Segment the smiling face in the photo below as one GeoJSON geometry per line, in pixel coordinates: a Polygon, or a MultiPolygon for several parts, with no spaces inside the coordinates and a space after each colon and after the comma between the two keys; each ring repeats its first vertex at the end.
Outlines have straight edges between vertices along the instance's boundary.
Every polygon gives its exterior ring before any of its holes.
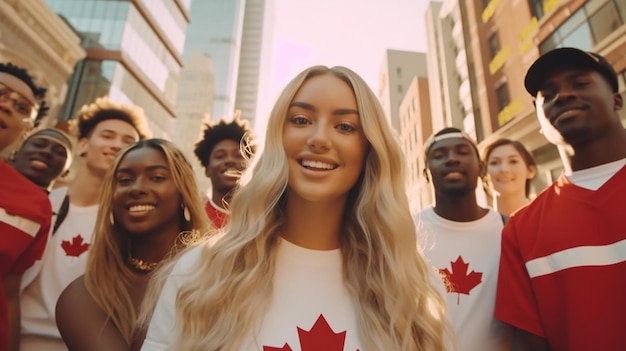
{"type": "Polygon", "coordinates": [[[288,161],[289,175],[288,179],[289,196],[296,196],[308,201],[345,200],[349,191],[356,183],[362,171],[368,143],[361,126],[355,94],[347,83],[331,73],[311,77],[303,83],[290,104],[283,129],[283,145],[288,161]]]}
{"type": "Polygon", "coordinates": [[[234,188],[239,178],[241,173],[244,169],[245,158],[242,154],[239,142],[229,139],[225,139],[215,144],[211,151],[205,173],[211,180],[213,188],[222,193],[227,193],[234,188]]]}
{"type": "Polygon", "coordinates": [[[161,151],[151,147],[141,147],[127,152],[122,159],[114,175],[113,199],[112,204],[116,224],[120,226],[129,234],[148,234],[158,232],[168,233],[180,230],[181,208],[181,195],[175,184],[168,164],[166,159],[161,151]]]}
{"type": "Polygon", "coordinates": [[[483,167],[475,148],[468,140],[458,137],[452,137],[443,139],[434,143],[429,149],[427,157],[427,165],[433,184],[436,193],[449,197],[464,196],[475,191],[483,167]]]}
{"type": "Polygon", "coordinates": [[[536,101],[539,120],[546,136],[552,143],[560,143],[565,142],[573,146],[603,137],[608,129],[616,127],[622,128],[616,113],[622,106],[622,99],[620,95],[613,92],[609,83],[599,72],[572,67],[563,67],[550,73],[543,82],[538,92],[536,101]]]}
{"type": "Polygon", "coordinates": [[[102,121],[95,126],[89,137],[83,138],[79,141],[79,151],[81,155],[85,154],[85,163],[88,168],[104,176],[106,170],[110,169],[114,159],[120,150],[140,139],[137,130],[130,124],[124,121],[115,119],[109,119],[102,121]]]}
{"type": "Polygon", "coordinates": [[[36,108],[36,100],[30,87],[20,79],[7,73],[0,72],[0,150],[10,145],[16,140],[32,125],[28,124],[34,120],[31,118],[33,110],[36,108]]]}
{"type": "Polygon", "coordinates": [[[493,186],[494,190],[500,194],[510,194],[525,193],[526,189],[526,182],[534,177],[536,170],[525,163],[524,159],[518,150],[512,144],[507,144],[496,147],[491,151],[487,160],[487,172],[490,181],[493,186]]]}
{"type": "Polygon", "coordinates": [[[50,131],[42,131],[26,140],[20,149],[15,155],[13,162],[15,168],[22,174],[39,186],[46,188],[58,177],[65,171],[66,162],[70,156],[70,151],[65,145],[57,133],[50,131]]]}

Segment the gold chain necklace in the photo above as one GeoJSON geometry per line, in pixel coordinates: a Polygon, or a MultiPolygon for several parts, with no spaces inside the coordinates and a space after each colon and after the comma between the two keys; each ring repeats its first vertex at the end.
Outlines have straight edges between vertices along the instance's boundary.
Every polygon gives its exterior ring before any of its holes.
{"type": "Polygon", "coordinates": [[[129,255],[128,260],[132,267],[139,271],[144,272],[150,272],[154,270],[159,263],[160,262],[149,262],[139,259],[131,257],[129,253],[129,255]]]}

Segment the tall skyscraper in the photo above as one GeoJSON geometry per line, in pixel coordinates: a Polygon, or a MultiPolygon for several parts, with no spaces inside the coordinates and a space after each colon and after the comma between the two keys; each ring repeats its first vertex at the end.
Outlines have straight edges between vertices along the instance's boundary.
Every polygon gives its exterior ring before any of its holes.
{"type": "Polygon", "coordinates": [[[380,71],[380,81],[378,95],[380,101],[388,119],[396,132],[400,133],[399,108],[409,86],[415,77],[427,77],[426,55],[422,53],[396,50],[387,50],[380,71]]]}
{"type": "Polygon", "coordinates": [[[230,1],[216,0],[192,0],[191,11],[192,20],[189,26],[185,47],[184,56],[188,57],[193,50],[206,55],[213,61],[215,76],[215,92],[213,112],[211,119],[216,120],[223,116],[231,117],[236,109],[242,110],[242,118],[247,119],[254,125],[258,92],[261,60],[261,55],[267,37],[265,28],[266,0],[234,0],[230,1]]]}
{"type": "MultiPolygon", "coordinates": [[[[429,77],[415,75],[409,84],[399,106],[399,122],[400,126],[399,135],[408,168],[407,181],[407,189],[410,208],[414,218],[423,209],[432,203],[432,194],[430,185],[423,176],[423,171],[426,167],[424,146],[427,138],[433,133],[429,89],[429,77]]],[[[426,65],[425,58],[419,61],[422,65],[426,65]]],[[[419,71],[427,69],[424,67],[419,71]]],[[[421,56],[426,57],[422,52],[421,56]]]]}
{"type": "Polygon", "coordinates": [[[199,189],[203,192],[209,188],[210,183],[201,164],[195,156],[193,151],[196,143],[201,139],[203,130],[203,123],[211,121],[211,113],[214,105],[215,85],[215,74],[212,59],[206,55],[194,51],[187,59],[181,73],[176,104],[177,120],[172,135],[172,141],[176,143],[188,158],[194,170],[199,189]]]}
{"type": "Polygon", "coordinates": [[[431,107],[433,119],[433,130],[438,131],[445,127],[455,127],[463,130],[476,138],[475,124],[473,114],[473,104],[470,87],[470,83],[460,10],[458,0],[447,0],[443,2],[430,2],[425,17],[428,47],[427,54],[427,60],[431,102],[431,107]]]}
{"type": "Polygon", "coordinates": [[[187,32],[187,37],[185,42],[184,57],[188,58],[194,51],[207,56],[212,60],[215,74],[214,81],[215,90],[214,95],[214,104],[211,115],[211,119],[216,120],[223,116],[228,117],[232,116],[235,108],[235,100],[237,79],[239,67],[245,5],[245,0],[234,0],[230,1],[216,0],[191,0],[191,20],[187,32]]]}
{"type": "Polygon", "coordinates": [[[105,0],[47,0],[48,5],[69,23],[81,37],[83,47],[87,52],[87,57],[77,65],[70,81],[70,88],[61,118],[72,118],[81,106],[92,101],[99,96],[108,95],[112,100],[136,104],[144,109],[155,137],[169,138],[176,115],[174,108],[180,71],[183,64],[182,55],[187,25],[189,21],[189,0],[129,0],[125,1],[105,0]]]}

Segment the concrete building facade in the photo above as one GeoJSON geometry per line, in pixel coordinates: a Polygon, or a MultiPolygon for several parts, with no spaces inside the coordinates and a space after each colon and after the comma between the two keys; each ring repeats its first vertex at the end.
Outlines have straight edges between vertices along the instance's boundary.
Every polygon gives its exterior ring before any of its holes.
{"type": "MultiPolygon", "coordinates": [[[[596,52],[606,57],[619,74],[620,92],[625,93],[626,61],[626,2],[618,0],[574,0],[570,1],[548,0],[509,1],[499,0],[478,0],[466,1],[451,0],[443,2],[438,16],[444,22],[450,12],[445,13],[444,8],[458,7],[462,31],[452,29],[449,41],[458,42],[461,32],[466,55],[466,64],[477,139],[481,148],[498,138],[509,138],[521,141],[531,150],[539,166],[538,175],[532,184],[535,193],[543,189],[561,173],[563,152],[546,140],[541,133],[532,99],[524,89],[523,80],[529,66],[543,53],[558,47],[573,47],[596,52]]],[[[428,55],[439,62],[428,64],[444,70],[458,70],[462,65],[450,68],[450,62],[440,53],[446,39],[435,40],[436,35],[429,35],[429,51],[431,41],[437,43],[437,55],[428,55]]],[[[437,90],[432,96],[449,94],[443,83],[431,84],[431,89],[437,90]]],[[[433,113],[433,125],[454,123],[433,113]]],[[[626,120],[626,111],[621,111],[622,120],[626,120]]],[[[465,116],[464,129],[470,124],[465,116]]],[[[465,89],[461,88],[460,96],[464,96],[465,89]]],[[[427,18],[436,16],[427,12],[427,18]]],[[[462,62],[462,58],[457,58],[456,63],[462,62]]],[[[437,99],[439,104],[446,99],[437,99]]],[[[443,28],[440,33],[447,33],[443,28]]],[[[429,69],[431,75],[434,70],[429,69]]]]}
{"type": "Polygon", "coordinates": [[[422,53],[396,50],[390,49],[386,51],[380,71],[380,78],[379,89],[377,94],[387,118],[396,132],[400,134],[399,108],[409,86],[415,76],[423,77],[427,77],[426,55],[422,53]]]}
{"type": "Polygon", "coordinates": [[[475,137],[475,126],[473,122],[473,103],[470,90],[465,44],[462,31],[462,25],[458,0],[448,0],[444,2],[430,2],[425,15],[428,48],[427,53],[427,62],[431,105],[433,130],[437,131],[447,127],[456,127],[475,137]]]}
{"type": "Polygon", "coordinates": [[[414,219],[420,211],[433,202],[431,187],[423,175],[423,171],[426,167],[424,146],[427,138],[433,133],[429,89],[429,78],[415,75],[409,85],[399,107],[400,140],[405,156],[408,170],[407,179],[407,187],[409,202],[414,219]]]}
{"type": "Polygon", "coordinates": [[[42,0],[2,0],[0,4],[0,62],[10,62],[19,66],[26,68],[35,79],[37,84],[47,88],[46,100],[50,108],[47,118],[44,122],[45,126],[51,126],[55,124],[59,111],[65,100],[68,89],[67,81],[74,68],[75,63],[86,55],[80,44],[80,37],[42,0]]]}

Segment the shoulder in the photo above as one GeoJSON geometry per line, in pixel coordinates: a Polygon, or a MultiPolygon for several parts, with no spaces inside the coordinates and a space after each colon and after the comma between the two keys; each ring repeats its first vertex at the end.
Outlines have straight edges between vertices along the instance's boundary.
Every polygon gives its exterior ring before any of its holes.
{"type": "Polygon", "coordinates": [[[84,283],[84,276],[80,276],[67,286],[63,291],[59,297],[56,304],[57,318],[64,315],[64,312],[68,312],[75,317],[71,311],[80,310],[84,312],[84,307],[92,307],[96,306],[95,302],[89,293],[84,283]]]}
{"type": "Polygon", "coordinates": [[[201,244],[190,248],[180,254],[172,264],[170,273],[162,272],[168,275],[166,276],[161,276],[165,279],[161,289],[158,300],[163,303],[173,305],[169,307],[173,307],[178,291],[183,285],[191,280],[193,276],[198,270],[202,257],[203,245],[201,244]]]}
{"type": "Polygon", "coordinates": [[[56,304],[56,322],[59,329],[62,333],[73,331],[77,329],[81,329],[81,323],[76,323],[76,311],[81,311],[81,319],[90,320],[104,320],[106,317],[105,313],[100,309],[86,288],[84,281],[84,276],[80,276],[67,286],[60,295],[56,304]]]}
{"type": "Polygon", "coordinates": [[[202,256],[206,243],[202,243],[193,246],[180,253],[179,255],[175,260],[174,266],[170,275],[188,275],[195,271],[197,267],[200,263],[202,259],[202,256]]]}
{"type": "Polygon", "coordinates": [[[55,317],[58,329],[63,339],[69,350],[92,350],[96,351],[111,350],[128,350],[128,344],[119,331],[108,316],[97,304],[86,288],[84,281],[84,276],[80,276],[65,288],[57,301],[55,317]],[[79,317],[76,311],[80,311],[79,317]]]}
{"type": "Polygon", "coordinates": [[[543,209],[546,204],[553,201],[554,197],[551,195],[555,193],[555,188],[559,186],[555,181],[538,194],[533,200],[522,207],[518,209],[510,215],[507,221],[507,224],[512,223],[516,225],[519,223],[524,223],[529,220],[535,222],[537,218],[538,213],[543,212],[543,209]]]}

